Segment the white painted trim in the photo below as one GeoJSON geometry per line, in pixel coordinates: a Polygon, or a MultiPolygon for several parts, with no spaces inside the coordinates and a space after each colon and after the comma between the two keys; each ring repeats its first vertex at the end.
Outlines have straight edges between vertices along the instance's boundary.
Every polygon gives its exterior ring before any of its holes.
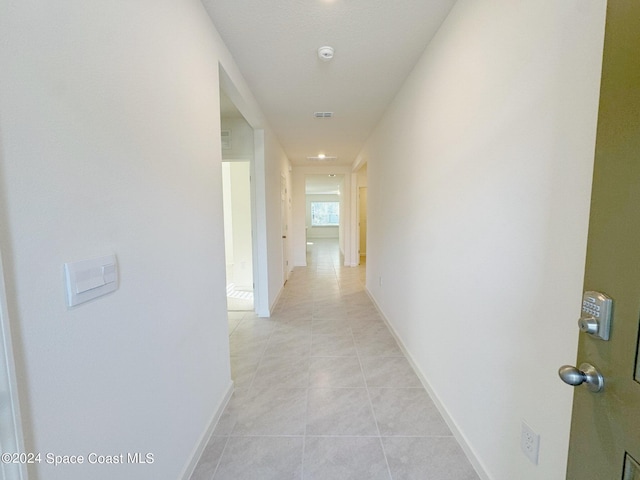
{"type": "Polygon", "coordinates": [[[378,304],[369,290],[365,286],[365,291],[376,308],[393,336],[396,340],[400,348],[405,355],[411,366],[448,426],[481,480],[493,480],[486,472],[486,468],[480,460],[464,435],[460,430],[445,406],[439,398],[405,346],[401,339],[378,304]]]}
{"type": "Polygon", "coordinates": [[[252,162],[253,158],[252,157],[242,156],[227,156],[223,155],[222,158],[222,162],[252,162]]]}
{"type": "Polygon", "coordinates": [[[180,477],[183,480],[189,480],[195,469],[200,458],[210,439],[211,438],[220,418],[226,407],[234,391],[234,385],[231,381],[228,388],[223,398],[219,404],[205,430],[195,446],[192,454],[180,477]]]}
{"type": "Polygon", "coordinates": [[[265,131],[261,129],[254,129],[254,158],[252,175],[253,201],[254,217],[253,232],[255,236],[254,251],[254,306],[256,314],[260,317],[269,317],[269,276],[268,253],[266,196],[266,186],[265,131]]]}
{"type": "MultiPolygon", "coordinates": [[[[6,419],[9,423],[11,439],[10,444],[2,446],[2,453],[21,453],[25,452],[23,434],[21,424],[21,416],[16,377],[10,325],[6,294],[2,256],[0,251],[0,350],[2,383],[8,391],[2,396],[8,399],[7,410],[11,418],[6,419]]],[[[28,473],[25,464],[6,464],[1,466],[0,472],[5,480],[28,480],[28,473]]]]}
{"type": "Polygon", "coordinates": [[[257,316],[261,317],[266,317],[264,318],[270,317],[270,314],[273,311],[280,300],[284,292],[284,285],[282,285],[282,286],[278,292],[274,301],[270,307],[269,314],[269,315],[264,316],[260,315],[257,316]]]}

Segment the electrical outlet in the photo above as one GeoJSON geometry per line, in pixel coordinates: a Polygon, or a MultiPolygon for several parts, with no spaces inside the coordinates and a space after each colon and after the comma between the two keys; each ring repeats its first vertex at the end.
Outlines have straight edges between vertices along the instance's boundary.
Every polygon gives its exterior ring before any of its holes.
{"type": "Polygon", "coordinates": [[[382,286],[383,284],[382,280],[382,276],[379,276],[379,286],[382,286]]]}
{"type": "Polygon", "coordinates": [[[535,432],[524,422],[522,422],[521,439],[521,448],[524,453],[534,465],[538,464],[539,449],[540,441],[540,436],[535,432]]]}

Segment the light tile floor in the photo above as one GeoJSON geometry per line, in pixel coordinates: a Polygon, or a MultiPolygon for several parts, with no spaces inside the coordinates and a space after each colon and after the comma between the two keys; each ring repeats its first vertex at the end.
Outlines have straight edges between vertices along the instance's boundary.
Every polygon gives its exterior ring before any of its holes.
{"type": "Polygon", "coordinates": [[[344,479],[367,480],[475,480],[479,479],[377,311],[364,291],[364,268],[342,267],[337,243],[324,241],[309,246],[307,267],[294,269],[271,319],[258,318],[251,313],[231,312],[229,319],[232,377],[235,383],[235,391],[213,434],[192,476],[191,480],[340,480],[344,479]]]}

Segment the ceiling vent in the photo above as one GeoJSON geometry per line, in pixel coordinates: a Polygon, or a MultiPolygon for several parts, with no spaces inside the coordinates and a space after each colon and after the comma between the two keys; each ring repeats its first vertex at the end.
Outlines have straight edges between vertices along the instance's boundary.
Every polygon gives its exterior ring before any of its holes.
{"type": "Polygon", "coordinates": [[[317,118],[332,118],[333,116],[333,112],[314,112],[314,117],[317,118]]]}
{"type": "Polygon", "coordinates": [[[310,157],[306,157],[308,161],[317,161],[321,162],[328,161],[333,161],[337,160],[337,157],[333,156],[308,156],[310,157]]]}

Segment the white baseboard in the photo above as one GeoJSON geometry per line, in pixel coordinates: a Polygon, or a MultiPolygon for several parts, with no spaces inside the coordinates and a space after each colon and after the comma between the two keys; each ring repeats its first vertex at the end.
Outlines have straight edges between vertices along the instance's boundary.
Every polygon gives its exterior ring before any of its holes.
{"type": "Polygon", "coordinates": [[[282,285],[273,302],[269,307],[269,311],[268,314],[264,315],[258,315],[259,317],[263,317],[267,318],[270,317],[275,308],[282,296],[284,292],[284,285],[282,285]]]}
{"type": "Polygon", "coordinates": [[[194,449],[190,459],[185,468],[182,474],[179,478],[182,480],[189,480],[194,471],[199,460],[216,427],[218,422],[228,403],[233,393],[234,389],[233,381],[231,382],[223,398],[219,404],[208,424],[207,427],[201,436],[194,449]]]}
{"type": "Polygon", "coordinates": [[[414,360],[411,354],[406,348],[400,337],[392,325],[383,311],[377,303],[369,290],[365,286],[365,291],[380,314],[383,320],[396,340],[400,348],[405,355],[410,364],[441,415],[445,421],[470,462],[475,471],[482,480],[493,480],[486,472],[485,468],[466,438],[452,418],[444,404],[440,400],[414,360]]]}

